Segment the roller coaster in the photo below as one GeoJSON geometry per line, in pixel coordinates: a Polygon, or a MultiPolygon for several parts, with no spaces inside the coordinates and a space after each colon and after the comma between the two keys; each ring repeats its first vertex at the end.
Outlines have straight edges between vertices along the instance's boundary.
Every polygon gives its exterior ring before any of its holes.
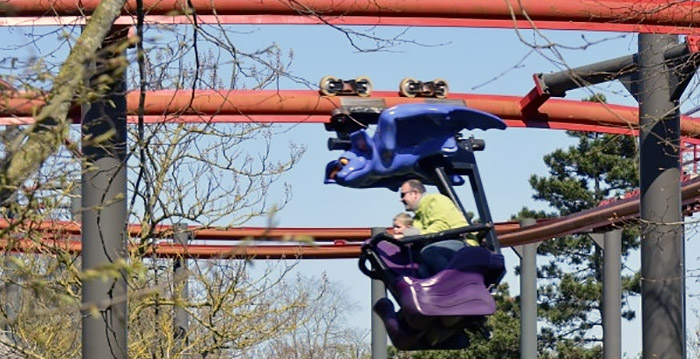
{"type": "MultiPolygon", "coordinates": [[[[475,0],[459,1],[373,1],[337,2],[330,0],[312,0],[290,3],[269,0],[255,1],[147,1],[143,2],[148,11],[146,22],[154,23],[192,24],[192,9],[199,21],[229,24],[323,24],[397,26],[439,26],[505,28],[526,28],[680,34],[693,35],[697,33],[700,7],[696,2],[638,1],[592,1],[580,0],[557,3],[537,0],[512,1],[490,4],[475,0]]],[[[397,105],[428,103],[427,99],[402,97],[396,92],[374,92],[371,96],[359,99],[337,96],[323,96],[314,91],[199,91],[194,95],[169,91],[155,91],[147,93],[145,107],[146,123],[157,123],[163,120],[200,123],[234,123],[257,122],[329,124],[332,113],[358,107],[373,107],[380,111],[397,105]]],[[[573,130],[638,135],[640,113],[636,108],[552,99],[564,94],[550,91],[541,77],[535,76],[535,87],[522,97],[491,95],[449,94],[444,101],[498,116],[510,127],[524,127],[573,130]]],[[[369,229],[276,228],[193,229],[194,238],[213,240],[235,240],[252,237],[261,241],[295,235],[311,235],[324,244],[317,246],[280,246],[259,244],[244,247],[232,245],[186,245],[168,242],[158,243],[149,251],[156,257],[227,258],[246,256],[277,258],[344,258],[359,257],[363,254],[361,242],[369,238],[369,229]]],[[[611,201],[600,207],[565,217],[543,221],[532,227],[520,228],[514,223],[494,223],[493,230],[502,246],[520,245],[622,223],[640,217],[638,196],[611,201]]],[[[57,1],[53,3],[25,0],[8,0],[0,11],[1,26],[21,26],[82,24],[97,6],[98,1],[57,1]]],[[[43,246],[57,246],[78,253],[82,250],[82,243],[69,238],[80,235],[82,225],[70,222],[47,222],[42,225],[48,235],[41,244],[28,240],[1,241],[0,246],[11,251],[40,252],[43,246]]],[[[0,106],[0,125],[33,123],[32,114],[44,104],[41,94],[12,92],[0,106]]],[[[684,150],[696,151],[700,130],[698,119],[683,115],[680,122],[684,150]]],[[[695,212],[700,196],[700,180],[687,178],[681,185],[682,206],[688,212],[695,212]]],[[[135,2],[128,2],[116,24],[134,25],[135,2]]],[[[127,112],[131,122],[135,121],[139,94],[129,92],[126,96],[127,112]]],[[[696,38],[688,36],[682,55],[693,56],[698,50],[696,38]]],[[[72,113],[75,122],[79,121],[78,111],[72,113]]],[[[160,227],[167,234],[172,228],[160,227]]],[[[0,227],[10,225],[0,221],[0,227]]]]}
{"type": "MultiPolygon", "coordinates": [[[[400,97],[398,92],[376,91],[368,98],[322,96],[317,91],[288,90],[284,91],[198,91],[193,97],[188,93],[178,93],[174,91],[147,91],[145,107],[145,123],[160,123],[167,113],[169,122],[210,123],[279,123],[330,124],[333,111],[356,106],[371,106],[378,110],[401,104],[426,103],[429,99],[400,97]]],[[[540,107],[536,116],[524,115],[520,106],[524,97],[494,95],[451,93],[446,103],[463,105],[498,116],[511,128],[557,129],[633,135],[637,133],[639,117],[637,108],[611,104],[550,99],[540,107]]],[[[256,253],[269,258],[292,257],[301,254],[306,258],[353,258],[359,255],[358,242],[370,237],[369,228],[285,228],[199,229],[193,228],[193,238],[210,240],[277,239],[287,236],[310,236],[323,243],[334,243],[327,248],[303,246],[297,249],[274,246],[264,249],[253,246],[246,249],[250,254],[256,253]]],[[[519,229],[516,223],[496,223],[495,229],[503,246],[512,246],[525,244],[622,223],[638,215],[638,195],[618,200],[611,200],[604,206],[557,219],[546,221],[527,229],[519,229]]],[[[0,125],[24,124],[33,123],[32,114],[45,103],[35,94],[16,94],[0,105],[0,125]]],[[[187,250],[176,244],[163,244],[161,249],[154,251],[165,256],[181,255],[205,258],[225,256],[227,252],[240,254],[241,249],[236,249],[232,246],[198,245],[187,250]]],[[[682,115],[681,128],[686,146],[693,151],[700,142],[700,118],[682,115]]],[[[682,196],[684,207],[693,209],[700,195],[700,182],[689,178],[682,183],[682,196]]],[[[79,237],[80,225],[69,222],[51,222],[44,226],[48,232],[55,230],[79,237]]],[[[131,92],[126,95],[130,123],[136,123],[137,93],[131,92]]],[[[160,232],[171,232],[170,226],[161,226],[160,232]]],[[[69,247],[75,250],[81,248],[78,242],[69,247]]],[[[132,233],[137,233],[138,226],[132,226],[132,233]]]]}

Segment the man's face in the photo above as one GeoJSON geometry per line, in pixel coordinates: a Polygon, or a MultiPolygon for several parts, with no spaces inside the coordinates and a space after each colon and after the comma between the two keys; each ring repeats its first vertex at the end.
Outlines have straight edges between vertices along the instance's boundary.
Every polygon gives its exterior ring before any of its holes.
{"type": "Polygon", "coordinates": [[[417,207],[420,197],[420,193],[413,189],[407,184],[403,184],[400,188],[400,200],[404,206],[407,211],[415,211],[417,207]]]}

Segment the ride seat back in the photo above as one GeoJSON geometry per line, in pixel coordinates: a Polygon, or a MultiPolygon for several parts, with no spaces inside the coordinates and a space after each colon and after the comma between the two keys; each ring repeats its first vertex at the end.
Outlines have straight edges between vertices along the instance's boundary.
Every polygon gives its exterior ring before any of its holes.
{"type": "MultiPolygon", "coordinates": [[[[415,276],[418,269],[418,264],[415,257],[414,259],[409,253],[409,249],[403,249],[396,245],[386,241],[382,241],[377,246],[376,251],[383,260],[386,267],[399,276],[415,276]]],[[[390,282],[385,284],[390,285],[390,282]]]]}
{"type": "Polygon", "coordinates": [[[502,255],[494,254],[482,247],[465,247],[456,254],[446,269],[428,278],[416,278],[409,275],[401,277],[393,283],[393,290],[403,310],[409,315],[438,316],[479,316],[492,314],[496,308],[495,302],[490,293],[484,280],[490,273],[503,270],[502,255]]]}

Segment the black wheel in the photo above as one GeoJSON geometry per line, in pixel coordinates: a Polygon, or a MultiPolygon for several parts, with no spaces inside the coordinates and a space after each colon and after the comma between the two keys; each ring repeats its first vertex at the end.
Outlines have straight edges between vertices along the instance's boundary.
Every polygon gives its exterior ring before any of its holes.
{"type": "Polygon", "coordinates": [[[340,81],[332,76],[324,76],[319,83],[319,88],[322,95],[329,96],[335,96],[338,91],[335,84],[340,81]]]}
{"type": "Polygon", "coordinates": [[[406,97],[415,97],[417,94],[414,88],[417,82],[415,79],[411,78],[404,78],[400,83],[399,88],[399,92],[401,96],[406,97]]]}
{"type": "Polygon", "coordinates": [[[365,76],[360,76],[355,79],[356,89],[357,95],[363,97],[367,97],[371,95],[373,87],[372,83],[369,77],[365,76]]]}
{"type": "Polygon", "coordinates": [[[447,97],[449,91],[449,87],[447,81],[440,79],[436,79],[432,82],[434,83],[434,96],[438,98],[443,98],[447,97]]]}

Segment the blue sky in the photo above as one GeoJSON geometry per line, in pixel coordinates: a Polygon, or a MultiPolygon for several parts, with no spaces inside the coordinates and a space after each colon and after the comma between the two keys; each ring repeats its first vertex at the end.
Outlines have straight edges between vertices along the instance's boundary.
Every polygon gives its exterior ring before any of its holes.
{"type": "MultiPolygon", "coordinates": [[[[629,34],[601,33],[517,31],[510,29],[409,28],[354,28],[385,39],[398,36],[405,41],[397,41],[382,51],[359,51],[351,45],[344,33],[326,26],[230,26],[229,37],[240,51],[251,52],[274,43],[281,48],[283,55],[293,51],[293,60],[286,70],[300,81],[281,78],[277,85],[279,89],[295,89],[314,88],[322,76],[331,75],[341,78],[352,78],[362,75],[371,77],[375,90],[397,90],[401,78],[410,77],[423,80],[441,78],[448,81],[452,92],[523,96],[533,87],[532,73],[545,73],[588,64],[637,52],[636,36],[629,34]]],[[[287,227],[363,227],[388,226],[393,215],[402,210],[397,193],[381,189],[358,190],[323,184],[323,174],[326,163],[338,156],[341,152],[328,152],[325,141],[333,134],[325,131],[322,125],[301,124],[280,126],[286,131],[276,138],[274,150],[284,156],[289,141],[307,145],[307,153],[299,165],[281,179],[292,186],[293,201],[274,218],[277,225],[287,227]]],[[[476,154],[493,217],[497,221],[506,221],[523,206],[546,210],[545,204],[533,201],[528,179],[532,174],[545,175],[547,170],[542,161],[542,156],[558,148],[567,147],[571,142],[563,132],[537,129],[508,129],[504,131],[474,132],[475,137],[486,139],[486,150],[476,154]]],[[[369,329],[369,279],[360,274],[355,260],[313,260],[301,262],[298,269],[307,274],[326,272],[332,280],[342,283],[351,299],[360,304],[361,310],[351,316],[350,325],[369,329]]],[[[639,320],[623,325],[623,351],[633,355],[639,351],[641,340],[639,320]]],[[[603,92],[611,103],[636,106],[635,102],[618,83],[597,85],[595,92],[603,92]]],[[[513,294],[517,293],[518,284],[512,269],[518,261],[510,249],[505,249],[509,268],[508,280],[513,294]]],[[[691,250],[696,238],[695,231],[688,230],[687,269],[698,269],[698,261],[691,250]]],[[[693,297],[688,297],[689,330],[693,331],[696,324],[692,310],[699,304],[693,297]]],[[[590,95],[590,90],[577,90],[568,94],[567,99],[579,100],[590,95]]],[[[27,42],[19,35],[37,30],[16,30],[2,29],[20,42],[27,42]]],[[[469,188],[457,189],[466,207],[471,208],[469,188]]],[[[688,278],[689,294],[697,294],[696,283],[688,278]]],[[[246,224],[253,226],[267,226],[267,219],[260,219],[246,224]]],[[[358,44],[371,48],[374,42],[356,38],[358,44]]],[[[638,268],[638,255],[634,255],[629,266],[638,268]]],[[[15,51],[6,45],[0,51],[8,55],[15,51]]],[[[696,103],[688,102],[683,108],[695,107],[696,103]]],[[[634,301],[638,309],[639,297],[634,301]]]]}

